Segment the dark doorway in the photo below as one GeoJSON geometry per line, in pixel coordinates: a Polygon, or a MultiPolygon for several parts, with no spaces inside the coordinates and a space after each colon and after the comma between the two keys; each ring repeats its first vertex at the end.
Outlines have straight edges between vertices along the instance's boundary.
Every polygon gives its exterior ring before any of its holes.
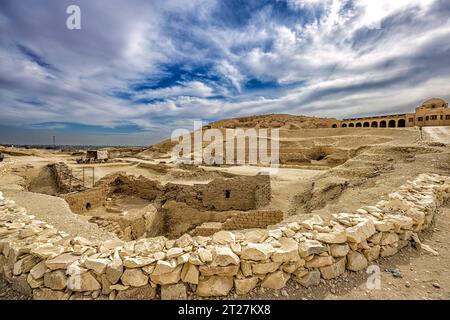
{"type": "Polygon", "coordinates": [[[390,120],[389,123],[389,128],[395,128],[396,127],[396,123],[395,120],[390,120]]]}
{"type": "Polygon", "coordinates": [[[399,120],[398,121],[398,125],[396,126],[401,127],[406,127],[406,123],[405,119],[401,119],[399,120]]]}
{"type": "Polygon", "coordinates": [[[228,199],[230,198],[231,192],[230,190],[225,190],[225,198],[228,199]]]}

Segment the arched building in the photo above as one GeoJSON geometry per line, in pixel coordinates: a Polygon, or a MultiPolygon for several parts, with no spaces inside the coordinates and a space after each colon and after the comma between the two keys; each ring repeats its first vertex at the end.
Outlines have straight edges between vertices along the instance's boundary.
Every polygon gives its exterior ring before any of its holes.
{"type": "Polygon", "coordinates": [[[345,119],[332,124],[333,128],[343,127],[344,128],[352,127],[379,128],[389,128],[423,126],[450,126],[450,110],[448,107],[448,103],[441,99],[434,98],[426,101],[416,108],[415,113],[389,115],[368,117],[345,119]]]}

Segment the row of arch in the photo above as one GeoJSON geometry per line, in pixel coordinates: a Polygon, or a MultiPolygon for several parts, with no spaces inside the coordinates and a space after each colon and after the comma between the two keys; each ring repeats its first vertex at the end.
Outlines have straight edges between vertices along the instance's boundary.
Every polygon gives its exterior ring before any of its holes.
{"type": "MultiPolygon", "coordinates": [[[[390,120],[388,121],[384,120],[380,121],[375,121],[370,122],[368,121],[364,122],[348,123],[350,124],[344,123],[340,126],[344,128],[351,127],[360,127],[385,128],[406,127],[406,120],[404,119],[399,119],[398,121],[394,120],[390,120]]],[[[337,124],[333,124],[332,128],[337,128],[338,126],[337,124]]]]}

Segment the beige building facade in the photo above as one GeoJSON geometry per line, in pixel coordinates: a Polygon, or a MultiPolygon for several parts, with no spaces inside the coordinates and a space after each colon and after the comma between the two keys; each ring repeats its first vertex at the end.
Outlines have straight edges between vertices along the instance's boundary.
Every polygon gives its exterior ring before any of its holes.
{"type": "Polygon", "coordinates": [[[448,106],[448,103],[441,99],[432,98],[426,101],[416,108],[415,113],[399,114],[379,116],[345,119],[332,124],[332,128],[344,127],[342,128],[351,127],[361,127],[384,128],[410,127],[419,126],[419,127],[426,126],[450,126],[450,110],[448,106]]]}

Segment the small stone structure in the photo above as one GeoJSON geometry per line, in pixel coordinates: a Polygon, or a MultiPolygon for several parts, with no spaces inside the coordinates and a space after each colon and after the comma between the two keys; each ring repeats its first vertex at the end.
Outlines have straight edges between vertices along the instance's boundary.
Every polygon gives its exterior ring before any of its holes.
{"type": "Polygon", "coordinates": [[[286,222],[264,229],[254,229],[235,231],[219,231],[210,237],[183,235],[177,239],[169,240],[164,237],[149,238],[126,242],[115,240],[94,242],[80,237],[73,237],[34,217],[0,193],[0,272],[18,290],[37,299],[155,299],[159,288],[163,299],[185,298],[192,294],[203,297],[225,296],[232,292],[246,294],[258,286],[270,289],[281,289],[291,279],[306,287],[316,285],[323,279],[328,280],[339,276],[347,270],[356,271],[365,269],[372,260],[393,255],[412,241],[417,241],[417,234],[429,226],[440,206],[450,198],[450,177],[422,174],[413,181],[409,181],[376,205],[363,207],[352,213],[336,213],[330,222],[326,223],[318,216],[305,220],[286,222]]]}
{"type": "MultiPolygon", "coordinates": [[[[137,177],[123,173],[114,173],[103,178],[97,182],[93,188],[78,192],[74,192],[62,195],[74,212],[87,215],[90,210],[107,205],[107,198],[115,194],[119,194],[138,197],[152,202],[158,212],[158,218],[162,217],[164,223],[148,224],[148,226],[158,225],[158,230],[146,230],[150,235],[162,234],[175,237],[194,229],[206,222],[216,222],[225,223],[225,227],[232,226],[236,228],[263,227],[280,222],[283,218],[283,213],[280,211],[260,210],[269,203],[271,198],[270,177],[267,175],[245,176],[239,176],[228,178],[217,178],[208,183],[189,185],[169,183],[163,185],[158,181],[152,180],[141,176],[137,177]],[[247,219],[248,214],[255,215],[252,221],[240,220],[234,216],[243,214],[242,219],[247,219]],[[266,214],[264,219],[259,217],[266,214]],[[226,222],[230,217],[234,218],[226,222]]],[[[91,220],[109,231],[113,231],[122,239],[127,239],[128,234],[143,235],[140,231],[133,230],[135,223],[128,225],[117,220],[110,223],[101,219],[91,220]],[[123,230],[130,226],[132,230],[123,230]],[[118,231],[119,225],[123,229],[118,231]]],[[[137,216],[132,219],[139,220],[144,217],[137,216]]]]}

